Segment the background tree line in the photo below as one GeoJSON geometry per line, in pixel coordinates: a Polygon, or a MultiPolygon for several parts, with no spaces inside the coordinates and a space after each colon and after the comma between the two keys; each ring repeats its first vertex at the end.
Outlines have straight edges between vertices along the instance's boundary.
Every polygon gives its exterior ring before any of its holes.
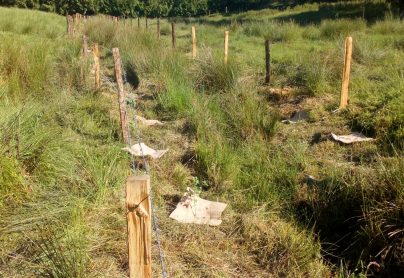
{"type": "MultiPolygon", "coordinates": [[[[208,11],[215,12],[224,12],[227,6],[229,12],[239,12],[248,10],[265,8],[269,7],[283,9],[287,7],[306,3],[319,2],[338,2],[335,0],[247,0],[0,0],[0,6],[14,6],[22,8],[30,8],[62,14],[69,14],[78,13],[90,15],[100,13],[118,16],[130,17],[145,16],[153,17],[192,16],[205,15],[208,11]]],[[[390,2],[393,6],[398,8],[400,15],[404,10],[404,0],[386,0],[386,2],[390,2]]],[[[372,1],[364,0],[364,4],[372,1]]]]}

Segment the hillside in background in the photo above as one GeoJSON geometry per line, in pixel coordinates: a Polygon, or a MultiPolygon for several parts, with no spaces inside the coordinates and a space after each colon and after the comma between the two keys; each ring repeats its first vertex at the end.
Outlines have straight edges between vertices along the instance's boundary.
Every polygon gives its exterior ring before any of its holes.
{"type": "MultiPolygon", "coordinates": [[[[103,15],[76,21],[74,38],[67,35],[66,18],[57,14],[11,8],[0,8],[0,277],[128,277],[127,241],[124,182],[132,172],[130,156],[123,151],[112,48],[119,47],[122,56],[128,106],[134,104],[128,113],[162,121],[164,125],[151,128],[132,121],[129,130],[134,134],[140,133],[144,143],[156,149],[169,149],[165,156],[157,160],[150,160],[151,180],[167,270],[170,277],[399,277],[404,271],[404,23],[381,1],[374,1],[366,7],[364,19],[362,5],[307,4],[281,10],[265,9],[236,13],[176,18],[176,48],[172,48],[171,21],[160,19],[160,39],[156,35],[157,21],[128,19],[115,22],[103,15]],[[177,223],[168,217],[188,186],[203,198],[227,203],[222,225],[215,227],[177,223]],[[348,108],[338,111],[346,35],[353,37],[353,48],[348,108]],[[94,43],[100,44],[102,87],[95,89],[92,50],[94,43]],[[359,132],[375,140],[347,145],[334,141],[331,134],[344,135],[359,132]],[[265,83],[265,40],[270,40],[271,78],[269,85],[265,83]],[[228,63],[223,60],[223,30],[229,30],[228,63]],[[197,53],[193,60],[191,53],[191,25],[196,29],[197,53]],[[304,115],[304,120],[289,124],[282,122],[297,113],[304,115]],[[88,37],[88,56],[84,57],[82,35],[88,37]]],[[[152,262],[154,277],[162,277],[159,256],[153,233],[152,262]]],[[[144,172],[143,161],[137,161],[139,174],[144,172]]]]}
{"type": "MultiPolygon", "coordinates": [[[[320,5],[320,15],[323,7],[331,18],[340,17],[365,17],[372,20],[375,16],[382,17],[386,11],[398,15],[404,16],[404,3],[399,0],[378,0],[346,1],[326,0],[322,1],[304,0],[232,0],[195,0],[191,1],[185,0],[55,0],[0,0],[0,5],[5,6],[13,6],[21,8],[38,9],[43,11],[54,12],[64,15],[78,13],[89,15],[100,14],[107,14],[115,16],[130,17],[146,16],[154,18],[161,17],[196,16],[205,15],[213,13],[219,13],[227,15],[243,12],[250,10],[271,9],[275,12],[290,9],[294,9],[299,6],[309,4],[320,5]],[[366,9],[372,11],[371,13],[366,13],[366,9]]],[[[305,18],[307,19],[311,15],[306,13],[305,18]]],[[[318,14],[312,14],[318,18],[318,14]]]]}

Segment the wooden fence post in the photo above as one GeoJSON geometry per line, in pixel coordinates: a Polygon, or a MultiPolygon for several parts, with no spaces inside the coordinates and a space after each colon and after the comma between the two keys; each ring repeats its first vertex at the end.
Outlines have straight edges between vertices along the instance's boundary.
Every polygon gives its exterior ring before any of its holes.
{"type": "Polygon", "coordinates": [[[148,28],[148,18],[146,14],[145,19],[145,27],[147,31],[148,28]]]}
{"type": "Polygon", "coordinates": [[[268,84],[270,83],[270,76],[271,78],[270,69],[270,42],[267,38],[265,41],[265,60],[266,70],[265,83],[268,84]]]}
{"type": "Polygon", "coordinates": [[[172,48],[175,49],[176,47],[176,39],[175,28],[175,24],[173,21],[171,24],[172,29],[171,27],[172,31],[172,48]]]}
{"type": "Polygon", "coordinates": [[[346,108],[348,104],[349,98],[348,94],[350,75],[351,62],[352,50],[352,37],[347,37],[345,41],[345,42],[344,65],[342,79],[342,83],[340,99],[340,104],[339,108],[342,109],[346,108]]]}
{"type": "Polygon", "coordinates": [[[192,58],[195,59],[196,57],[197,50],[196,47],[196,33],[195,26],[192,26],[192,53],[192,58]]]}
{"type": "Polygon", "coordinates": [[[157,39],[160,39],[160,19],[158,16],[157,21],[157,39]]]}
{"type": "Polygon", "coordinates": [[[227,64],[228,58],[228,45],[229,31],[225,31],[224,44],[224,63],[227,64]]]}
{"type": "Polygon", "coordinates": [[[66,14],[67,29],[67,33],[70,37],[71,33],[71,29],[69,16],[70,15],[66,14]]]}
{"type": "Polygon", "coordinates": [[[93,52],[95,68],[95,85],[97,91],[100,87],[100,66],[99,59],[100,61],[99,47],[97,43],[95,43],[93,47],[93,52]]]}
{"type": "Polygon", "coordinates": [[[82,37],[82,55],[83,57],[87,57],[88,51],[87,53],[88,49],[88,45],[87,38],[84,34],[82,37]]]}
{"type": "Polygon", "coordinates": [[[74,20],[73,16],[68,15],[66,16],[67,24],[67,31],[69,36],[72,37],[74,36],[74,20]]]}
{"type": "Polygon", "coordinates": [[[120,117],[120,123],[122,135],[125,144],[129,143],[128,142],[128,121],[126,107],[126,97],[123,84],[122,73],[122,64],[120,56],[119,49],[117,48],[113,48],[113,53],[115,69],[115,75],[117,83],[118,91],[118,98],[120,117]]]}
{"type": "Polygon", "coordinates": [[[129,176],[126,182],[126,197],[127,219],[128,244],[129,270],[129,278],[150,278],[152,274],[151,269],[151,215],[150,192],[150,178],[147,174],[142,176],[129,176]]]}
{"type": "Polygon", "coordinates": [[[138,29],[140,29],[140,17],[139,15],[137,19],[138,29]]]}

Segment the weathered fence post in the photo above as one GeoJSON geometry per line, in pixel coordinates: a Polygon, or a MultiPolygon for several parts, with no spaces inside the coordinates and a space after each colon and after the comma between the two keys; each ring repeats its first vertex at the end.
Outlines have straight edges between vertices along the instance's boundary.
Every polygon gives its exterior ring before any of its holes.
{"type": "Polygon", "coordinates": [[[145,19],[145,27],[147,31],[148,28],[148,18],[146,14],[145,19]]]}
{"type": "Polygon", "coordinates": [[[88,45],[87,38],[84,34],[82,37],[82,56],[85,57],[87,56],[88,52],[87,53],[88,49],[88,45]]]}
{"type": "Polygon", "coordinates": [[[94,65],[96,66],[94,67],[95,73],[95,85],[97,91],[100,87],[100,66],[99,59],[100,61],[99,47],[97,43],[95,43],[93,47],[94,65]]]}
{"type": "Polygon", "coordinates": [[[173,22],[171,23],[172,35],[172,48],[175,49],[176,47],[176,40],[175,27],[175,23],[173,22]]]}
{"type": "Polygon", "coordinates": [[[160,19],[158,16],[157,21],[157,39],[160,39],[160,19]]]}
{"type": "Polygon", "coordinates": [[[265,60],[266,70],[265,83],[268,84],[270,83],[270,76],[271,78],[270,69],[270,42],[267,38],[265,41],[265,60]]]}
{"type": "Polygon", "coordinates": [[[225,31],[224,44],[224,63],[227,64],[228,58],[228,45],[229,31],[225,31]]]}
{"type": "Polygon", "coordinates": [[[197,51],[196,46],[196,33],[195,26],[192,26],[192,53],[192,58],[195,59],[197,51]]]}
{"type": "Polygon", "coordinates": [[[115,75],[117,83],[118,91],[118,98],[120,117],[120,123],[122,135],[124,142],[124,143],[128,143],[128,121],[126,107],[126,97],[123,84],[122,73],[122,64],[120,56],[119,49],[117,48],[113,48],[113,52],[115,71],[115,75]]]}
{"type": "Polygon", "coordinates": [[[67,33],[70,37],[71,33],[71,29],[69,16],[70,15],[66,14],[67,29],[67,33]]]}
{"type": "Polygon", "coordinates": [[[150,178],[147,174],[142,176],[129,176],[126,182],[126,197],[127,219],[128,244],[129,270],[129,278],[150,278],[152,274],[151,269],[151,215],[150,192],[150,178]]]}
{"type": "Polygon", "coordinates": [[[67,31],[69,36],[72,37],[74,36],[74,20],[73,16],[67,15],[66,14],[67,26],[67,31]]]}
{"type": "Polygon", "coordinates": [[[349,98],[348,94],[350,75],[351,62],[352,50],[352,37],[347,37],[345,41],[345,42],[344,65],[342,79],[342,83],[340,100],[340,104],[339,108],[342,109],[346,108],[348,104],[349,98]]]}

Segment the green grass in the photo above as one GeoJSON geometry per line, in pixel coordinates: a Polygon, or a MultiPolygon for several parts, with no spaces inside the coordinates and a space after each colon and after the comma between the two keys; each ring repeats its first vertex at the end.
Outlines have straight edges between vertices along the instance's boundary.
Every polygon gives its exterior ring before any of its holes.
{"type": "MultiPolygon", "coordinates": [[[[119,47],[125,67],[139,94],[146,94],[150,99],[140,99],[136,104],[140,112],[167,121],[162,129],[143,129],[145,140],[153,145],[171,148],[167,158],[154,163],[157,207],[162,224],[163,241],[170,273],[192,277],[205,276],[228,277],[236,274],[313,277],[398,273],[403,269],[402,249],[403,177],[403,81],[402,22],[390,17],[367,21],[350,16],[332,17],[336,9],[341,9],[341,15],[350,15],[345,6],[309,4],[284,11],[265,10],[249,12],[235,16],[241,23],[230,23],[226,17],[215,15],[177,23],[177,49],[172,50],[169,23],[162,19],[163,34],[160,41],[155,40],[155,21],[150,20],[149,31],[139,30],[133,21],[122,22],[117,25],[102,17],[92,18],[82,29],[92,41],[102,44],[102,65],[105,76],[112,75],[111,47],[119,47]],[[200,189],[203,197],[227,202],[229,206],[220,229],[180,225],[168,220],[166,208],[174,194],[181,195],[188,185],[200,189]],[[339,113],[333,113],[338,103],[343,62],[343,42],[346,35],[352,35],[354,39],[349,108],[339,113]],[[341,134],[359,130],[375,138],[375,142],[344,146],[326,139],[331,132],[341,134]],[[264,84],[264,38],[271,39],[272,77],[270,86],[264,84]],[[291,125],[280,124],[279,119],[301,109],[309,110],[310,122],[291,125]],[[223,65],[223,29],[230,29],[229,64],[223,65]],[[196,25],[198,52],[196,59],[191,60],[190,25],[196,25]],[[308,22],[297,20],[314,13],[324,16],[324,20],[308,22]],[[238,255],[237,264],[219,259],[234,253],[238,255]],[[382,268],[367,267],[371,261],[377,261],[382,268]],[[272,89],[286,90],[285,95],[276,95],[272,89]],[[306,175],[314,175],[314,181],[307,180],[306,175]]],[[[62,36],[38,35],[35,28],[26,34],[8,23],[31,12],[1,9],[9,20],[0,22],[0,35],[5,41],[0,45],[1,127],[0,167],[1,199],[0,242],[6,247],[0,254],[0,274],[15,277],[14,267],[21,261],[29,261],[19,271],[57,277],[101,276],[108,261],[107,277],[125,276],[125,220],[121,204],[123,179],[129,172],[129,158],[120,152],[119,134],[114,97],[106,86],[101,92],[93,92],[91,74],[80,80],[80,69],[90,65],[80,60],[80,42],[62,36]],[[53,227],[40,230],[37,226],[53,227]]],[[[63,18],[49,15],[57,30],[65,32],[63,18]]],[[[31,26],[41,18],[28,17],[31,26]]]]}

